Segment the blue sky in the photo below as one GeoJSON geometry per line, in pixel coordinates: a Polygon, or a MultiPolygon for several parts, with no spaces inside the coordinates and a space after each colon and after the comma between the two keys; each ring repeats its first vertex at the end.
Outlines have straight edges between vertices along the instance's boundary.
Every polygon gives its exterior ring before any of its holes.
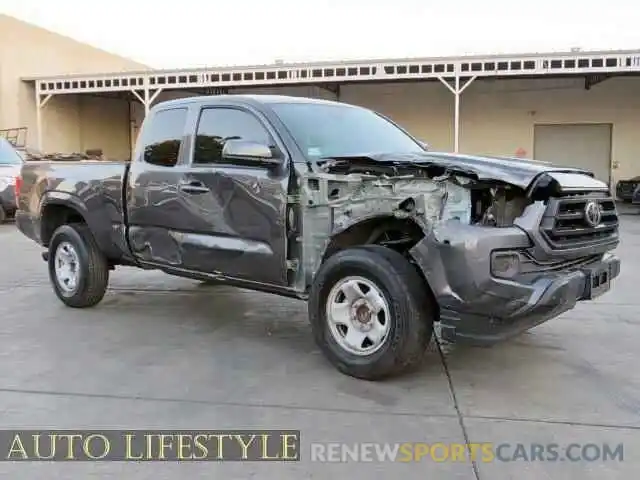
{"type": "Polygon", "coordinates": [[[640,49],[640,2],[631,0],[611,0],[607,2],[592,2],[537,0],[532,2],[495,0],[440,2],[425,0],[296,0],[236,0],[232,1],[182,0],[172,2],[141,0],[55,0],[0,0],[0,11],[157,68],[172,68],[237,64],[272,63],[276,58],[288,61],[426,56],[569,50],[572,46],[587,49],[640,49]]]}

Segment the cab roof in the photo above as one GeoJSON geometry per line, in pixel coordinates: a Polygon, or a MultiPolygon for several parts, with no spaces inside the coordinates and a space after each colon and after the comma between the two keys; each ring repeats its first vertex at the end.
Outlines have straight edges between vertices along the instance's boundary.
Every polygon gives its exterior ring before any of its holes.
{"type": "Polygon", "coordinates": [[[227,94],[221,95],[196,96],[176,99],[165,101],[153,107],[152,111],[160,107],[188,105],[194,103],[201,104],[232,103],[238,102],[242,103],[258,105],[285,103],[314,104],[349,106],[348,104],[334,101],[304,97],[280,95],[258,94],[227,94]]]}

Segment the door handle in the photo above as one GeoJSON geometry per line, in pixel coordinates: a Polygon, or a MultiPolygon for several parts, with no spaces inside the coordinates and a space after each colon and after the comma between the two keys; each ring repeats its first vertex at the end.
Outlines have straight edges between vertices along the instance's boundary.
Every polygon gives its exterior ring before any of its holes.
{"type": "Polygon", "coordinates": [[[211,190],[207,187],[201,182],[196,180],[191,181],[181,181],[179,185],[179,189],[185,193],[194,194],[200,194],[207,193],[211,190]]]}

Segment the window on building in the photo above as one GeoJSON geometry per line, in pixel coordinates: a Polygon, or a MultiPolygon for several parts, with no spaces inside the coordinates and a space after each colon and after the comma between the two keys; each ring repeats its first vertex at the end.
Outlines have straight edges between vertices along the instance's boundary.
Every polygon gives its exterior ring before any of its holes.
{"type": "Polygon", "coordinates": [[[202,111],[198,124],[193,163],[198,164],[208,164],[225,163],[222,158],[222,151],[226,142],[230,140],[239,140],[256,142],[269,145],[273,143],[268,132],[258,119],[249,112],[237,109],[227,108],[209,108],[202,111]]]}
{"type": "Polygon", "coordinates": [[[146,132],[144,142],[145,146],[144,155],[144,160],[148,163],[161,166],[172,167],[177,164],[179,152],[184,131],[187,114],[187,108],[164,110],[156,113],[152,121],[150,130],[146,132]]]}

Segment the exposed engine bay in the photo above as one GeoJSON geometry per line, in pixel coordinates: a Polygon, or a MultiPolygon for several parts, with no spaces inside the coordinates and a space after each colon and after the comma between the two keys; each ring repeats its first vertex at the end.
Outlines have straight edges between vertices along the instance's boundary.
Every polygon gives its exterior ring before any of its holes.
{"type": "MultiPolygon", "coordinates": [[[[589,172],[572,169],[559,169],[548,175],[547,163],[508,158],[455,155],[430,152],[426,155],[382,155],[330,158],[320,164],[321,172],[332,175],[335,181],[350,179],[347,183],[359,187],[332,189],[327,201],[339,211],[341,202],[348,200],[353,209],[361,207],[360,217],[376,212],[371,203],[384,202],[387,209],[391,202],[400,202],[392,209],[396,216],[410,213],[415,206],[414,218],[422,216],[427,224],[457,218],[466,224],[502,227],[512,225],[530,203],[540,201],[545,202],[551,197],[563,195],[563,187],[600,190],[607,185],[594,179],[589,172]],[[422,209],[415,203],[422,203],[422,209]]],[[[321,204],[323,198],[316,198],[321,204]]]]}
{"type": "MultiPolygon", "coordinates": [[[[409,214],[423,216],[426,222],[450,220],[454,218],[466,223],[500,227],[512,225],[514,220],[521,215],[527,205],[532,201],[521,188],[498,181],[481,181],[446,170],[423,168],[403,169],[373,166],[364,167],[360,165],[350,166],[345,170],[329,165],[325,168],[328,173],[344,173],[344,178],[360,183],[359,188],[349,189],[339,188],[335,184],[329,193],[328,200],[336,207],[348,197],[351,208],[359,210],[358,204],[365,208],[373,206],[369,202],[383,202],[400,200],[392,211],[396,217],[404,217],[409,214]],[[407,198],[401,199],[402,194],[407,198]]],[[[363,210],[362,216],[368,216],[363,210]]]]}
{"type": "Polygon", "coordinates": [[[472,200],[474,208],[474,214],[472,218],[472,223],[478,223],[483,225],[500,227],[512,225],[515,219],[521,215],[530,201],[518,187],[502,186],[483,188],[472,190],[472,200]]]}

